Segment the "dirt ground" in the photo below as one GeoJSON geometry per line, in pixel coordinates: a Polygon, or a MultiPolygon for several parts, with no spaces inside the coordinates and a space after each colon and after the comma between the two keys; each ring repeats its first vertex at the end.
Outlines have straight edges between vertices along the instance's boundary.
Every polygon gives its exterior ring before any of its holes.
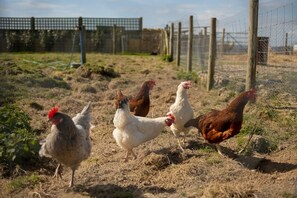
{"type": "MultiPolygon", "coordinates": [[[[285,89],[277,87],[278,83],[270,83],[269,79],[270,74],[260,72],[257,86],[258,92],[257,102],[246,106],[244,114],[245,118],[243,127],[255,124],[259,119],[268,137],[278,140],[276,147],[273,151],[260,153],[253,150],[247,155],[237,153],[242,148],[238,143],[238,137],[232,138],[222,143],[224,156],[219,155],[213,146],[205,143],[195,129],[191,130],[186,140],[185,152],[181,152],[177,145],[177,141],[168,127],[155,139],[145,143],[134,149],[138,157],[123,163],[124,152],[116,143],[112,136],[112,132],[114,128],[112,120],[116,110],[114,106],[115,93],[120,88],[125,95],[134,95],[145,80],[153,79],[157,82],[150,95],[151,99],[151,107],[148,117],[155,117],[164,116],[175,99],[176,88],[182,80],[177,78],[178,70],[174,64],[162,61],[159,56],[105,55],[93,55],[87,59],[92,59],[92,64],[100,63],[105,66],[112,68],[119,73],[121,77],[111,78],[93,73],[84,77],[84,67],[77,69],[73,72],[58,70],[47,67],[41,71],[47,75],[60,77],[70,86],[69,90],[57,87],[51,88],[41,88],[36,86],[28,88],[30,96],[16,102],[32,117],[32,127],[40,132],[41,139],[49,133],[50,127],[46,121],[47,112],[51,107],[59,105],[62,111],[72,116],[79,112],[88,101],[92,101],[93,109],[92,114],[94,127],[91,132],[92,152],[90,158],[83,162],[75,174],[75,186],[72,190],[68,188],[70,177],[70,168],[63,167],[63,179],[56,179],[52,178],[56,164],[53,160],[42,159],[49,163],[43,167],[34,167],[29,170],[24,170],[26,175],[37,174],[40,182],[11,191],[5,187],[15,178],[2,178],[0,183],[3,187],[0,193],[1,197],[128,197],[206,197],[297,197],[297,172],[296,95],[285,89]],[[283,90],[274,94],[278,97],[281,108],[289,104],[289,109],[277,109],[278,117],[290,124],[278,123],[277,119],[272,119],[267,116],[268,109],[263,108],[269,105],[274,105],[275,100],[271,101],[269,95],[276,90],[283,90]],[[32,108],[32,102],[39,104],[44,108],[40,110],[32,108]],[[282,134],[291,134],[286,139],[282,134]]],[[[227,69],[225,67],[216,73],[216,85],[213,91],[207,92],[204,87],[205,81],[205,74],[200,74],[197,83],[193,82],[192,88],[188,90],[189,100],[193,107],[195,116],[208,111],[213,108],[222,109],[244,88],[244,69],[236,67],[231,67],[227,69]],[[226,80],[230,82],[225,85],[226,80]]],[[[277,72],[277,76],[282,75],[277,72]]],[[[273,71],[269,69],[264,71],[273,71]]]]}

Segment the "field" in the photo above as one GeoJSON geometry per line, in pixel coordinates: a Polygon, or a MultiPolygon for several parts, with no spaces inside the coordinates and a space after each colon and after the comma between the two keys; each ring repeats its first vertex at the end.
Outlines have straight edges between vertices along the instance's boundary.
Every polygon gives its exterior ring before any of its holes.
{"type": "Polygon", "coordinates": [[[123,162],[125,152],[119,148],[112,136],[114,127],[112,122],[115,111],[114,102],[116,92],[119,88],[125,95],[134,95],[145,80],[154,79],[157,83],[151,94],[151,109],[148,117],[164,116],[175,99],[176,88],[183,79],[192,78],[193,85],[188,94],[196,116],[208,112],[211,108],[221,109],[231,102],[234,97],[244,90],[245,68],[237,66],[219,66],[215,74],[215,88],[208,93],[205,89],[205,74],[201,73],[188,75],[177,68],[175,64],[162,61],[160,56],[138,55],[121,55],[87,54],[87,64],[76,69],[67,66],[68,55],[51,53],[41,54],[19,53],[2,53],[0,59],[1,91],[0,95],[1,103],[7,102],[14,103],[31,117],[30,125],[41,141],[49,132],[50,126],[47,122],[47,111],[54,106],[59,106],[62,111],[74,117],[89,100],[93,105],[93,128],[91,132],[92,150],[90,158],[82,163],[76,173],[75,187],[69,190],[70,169],[63,167],[63,179],[52,178],[57,163],[51,159],[39,158],[35,164],[16,166],[12,174],[7,175],[5,168],[1,167],[2,175],[0,182],[1,188],[0,197],[149,197],[283,197],[290,198],[297,197],[297,84],[297,69],[289,67],[261,66],[257,72],[257,103],[247,105],[244,112],[244,123],[240,134],[222,143],[224,156],[219,155],[213,146],[205,143],[195,129],[191,130],[186,140],[185,152],[181,152],[171,131],[167,127],[159,137],[136,148],[137,159],[123,162]],[[245,152],[239,154],[252,130],[255,134],[245,152]]]}

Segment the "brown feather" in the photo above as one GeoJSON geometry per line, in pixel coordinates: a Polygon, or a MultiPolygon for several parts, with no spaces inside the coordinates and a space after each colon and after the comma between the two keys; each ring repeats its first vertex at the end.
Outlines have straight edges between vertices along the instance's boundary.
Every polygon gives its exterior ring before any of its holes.
{"type": "Polygon", "coordinates": [[[185,125],[195,126],[201,133],[204,138],[210,143],[219,143],[234,136],[240,132],[243,120],[243,112],[244,108],[248,101],[252,101],[255,100],[255,90],[251,90],[242,93],[237,97],[224,109],[220,111],[218,110],[212,109],[211,112],[205,114],[200,116],[195,119],[196,123],[191,123],[195,121],[190,121],[185,125]]]}

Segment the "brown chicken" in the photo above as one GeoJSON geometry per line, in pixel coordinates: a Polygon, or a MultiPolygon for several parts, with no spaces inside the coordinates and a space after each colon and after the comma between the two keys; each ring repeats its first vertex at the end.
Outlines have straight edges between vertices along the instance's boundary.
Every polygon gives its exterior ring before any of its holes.
{"type": "Polygon", "coordinates": [[[142,86],[138,94],[134,97],[129,97],[129,101],[130,113],[131,111],[133,115],[137,116],[146,117],[150,109],[150,99],[149,94],[151,89],[152,90],[155,85],[156,85],[154,80],[148,80],[150,81],[145,81],[142,85],[142,86]]]}
{"type": "Polygon", "coordinates": [[[229,106],[221,111],[212,109],[212,111],[206,114],[198,116],[198,117],[190,120],[183,126],[188,127],[192,126],[198,129],[198,130],[202,135],[204,139],[210,143],[214,143],[220,155],[222,155],[221,149],[219,143],[234,136],[240,132],[243,121],[243,111],[246,104],[250,101],[254,102],[256,98],[256,89],[252,89],[242,93],[229,104],[229,106]]]}

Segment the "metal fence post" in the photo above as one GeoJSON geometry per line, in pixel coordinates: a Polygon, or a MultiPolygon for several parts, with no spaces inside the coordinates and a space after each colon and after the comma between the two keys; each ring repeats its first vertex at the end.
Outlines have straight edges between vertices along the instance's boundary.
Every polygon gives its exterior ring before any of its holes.
{"type": "Polygon", "coordinates": [[[80,26],[80,45],[81,57],[80,61],[81,59],[81,64],[85,64],[86,62],[86,58],[85,43],[86,43],[85,40],[85,26],[80,26]]]}
{"type": "Polygon", "coordinates": [[[258,12],[259,0],[250,0],[249,13],[249,23],[248,42],[248,60],[246,78],[246,85],[245,90],[249,90],[254,87],[255,87],[256,79],[256,74],[257,54],[257,41],[258,21],[258,12]]]}
{"type": "Polygon", "coordinates": [[[207,90],[209,91],[213,88],[214,80],[214,70],[215,66],[216,52],[216,18],[211,18],[211,30],[210,34],[209,49],[208,67],[208,75],[207,86],[207,90]]]}

